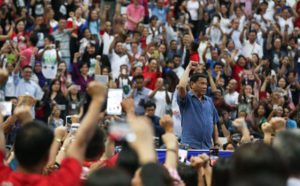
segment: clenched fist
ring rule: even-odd
[[[106,86],[101,83],[96,81],[93,81],[89,83],[87,89],[87,93],[94,99],[99,99],[103,100],[105,98],[106,94],[107,91]]]
[[[131,98],[126,98],[128,99],[124,99],[121,104],[122,106],[122,107],[127,114],[130,113],[134,113],[134,100]]]
[[[166,132],[172,133],[173,131],[173,121],[171,117],[172,116],[167,115],[163,116],[160,120],[160,124],[164,129]]]

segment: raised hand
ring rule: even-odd
[[[127,114],[130,113],[134,113],[134,100],[131,98],[126,98],[128,99],[124,99],[121,104],[123,109]]]
[[[32,120],[32,118],[31,107],[29,106],[19,106],[17,107],[16,107],[14,111],[14,115],[17,119],[17,120],[21,121],[22,125],[23,124]]]
[[[269,122],[272,126],[272,127],[275,132],[279,132],[283,130],[285,130],[286,126],[286,120],[284,118],[280,117],[273,117]]]
[[[173,121],[170,115],[167,115],[163,116],[160,120],[160,124],[164,129],[167,133],[173,133]]]
[[[93,81],[89,83],[87,88],[87,92],[92,98],[93,99],[99,99],[103,101],[105,98],[107,91],[107,89],[105,85],[101,83],[96,81]]]

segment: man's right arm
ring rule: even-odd
[[[184,98],[186,96],[187,92],[186,88],[188,84],[189,75],[191,70],[191,65],[189,62],[189,64],[181,77],[180,81],[177,87],[178,90],[178,94],[180,98]]]

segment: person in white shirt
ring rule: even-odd
[[[60,53],[57,49],[54,43],[55,41],[54,37],[51,35],[47,35],[44,40],[45,46],[43,49],[39,50],[38,55],[38,56],[42,63],[42,72],[45,78],[53,80],[56,76],[57,72],[57,65],[59,61],[60,63]]]
[[[173,57],[173,61],[172,59],[174,66],[173,71],[175,72],[178,78],[180,78],[184,72],[184,68],[180,65],[181,61],[181,56],[179,55],[174,55]]]
[[[110,21],[106,21],[105,24],[105,31],[103,35],[102,34],[103,46],[103,55],[108,55],[109,53],[109,48],[114,39],[114,36],[110,33],[112,33],[112,28],[111,23]]]
[[[236,90],[237,86],[237,81],[235,79],[231,79],[228,84],[227,88],[227,92],[225,93],[224,98],[225,103],[233,109],[237,108],[238,104],[238,100],[239,94]],[[230,114],[231,118],[235,118],[237,113],[235,112],[237,111],[232,111],[234,112],[230,112]]]
[[[232,31],[230,33],[231,38],[234,43],[236,49],[241,50],[243,46],[242,45],[242,44],[239,39],[241,32],[239,29],[239,19],[235,18],[232,22]]]
[[[287,29],[287,33],[290,34],[294,31],[294,17],[291,16],[289,12],[288,8],[284,8],[281,14],[281,16],[276,16],[275,18],[280,27],[280,30],[283,35]]]
[[[172,95],[166,88],[164,84],[164,80],[162,78],[158,78],[156,83],[156,87],[153,91],[149,92],[149,98],[154,100],[154,101],[156,105],[155,115],[159,117],[161,117],[167,114],[167,109],[170,108],[171,108],[171,101]]]
[[[130,63],[129,58],[127,53],[127,49],[125,45],[125,43],[123,43],[120,41],[116,41],[116,38],[115,38],[110,47],[109,52],[109,58],[111,66],[111,71],[113,79],[114,80],[118,78],[120,70],[120,67],[123,65],[127,65],[129,70],[130,68]]]
[[[247,27],[244,27],[244,29],[240,36],[240,40],[243,45],[242,51],[242,55],[243,55],[248,58],[249,56],[249,59],[252,55],[254,53],[258,54],[258,55],[261,59],[263,56],[263,51],[262,46],[256,43],[257,33],[255,30],[250,30],[248,34],[248,40],[244,40],[244,35]]]

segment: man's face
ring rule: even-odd
[[[59,28],[61,29],[65,29],[66,27],[66,20],[62,19],[59,21]]]
[[[236,81],[234,80],[230,80],[228,84],[228,89],[233,90],[237,89],[236,88]]]
[[[106,28],[106,31],[109,32],[111,31],[112,27],[111,26],[111,22],[108,22],[108,20],[105,24]]]
[[[31,78],[32,73],[32,69],[28,68],[26,68],[23,70],[23,74],[21,75],[23,75],[23,79],[28,80]]]
[[[174,61],[175,68],[176,66],[177,68],[180,64],[181,60],[181,58],[177,57],[175,57],[173,61]]]
[[[197,94],[201,95],[205,95],[207,91],[207,79],[205,78],[199,78],[196,82],[192,82],[191,87],[193,91]]]
[[[119,54],[120,53],[122,52],[123,44],[120,42],[118,42],[115,47],[115,52]]]
[[[162,0],[158,0],[157,3],[157,7],[159,8],[163,8],[164,1]]]
[[[256,39],[256,33],[254,32],[250,32],[249,35],[249,40],[250,42],[254,42]]]
[[[149,107],[145,109],[145,115],[150,116],[150,117],[154,116],[155,112],[155,107],[151,106],[153,107]]]
[[[213,59],[217,59],[219,56],[218,51],[216,50],[212,50],[211,54]]]
[[[177,48],[177,46],[176,41],[172,41],[170,46],[172,50],[176,50]]]
[[[185,46],[189,46],[190,44],[190,36],[188,35],[184,35],[183,40],[183,42]]]
[[[136,81],[136,85],[137,89],[141,90],[144,86],[144,80],[142,79],[137,79]]]
[[[222,65],[215,65],[214,70],[217,74],[217,72],[222,72],[223,70],[223,69]]]

